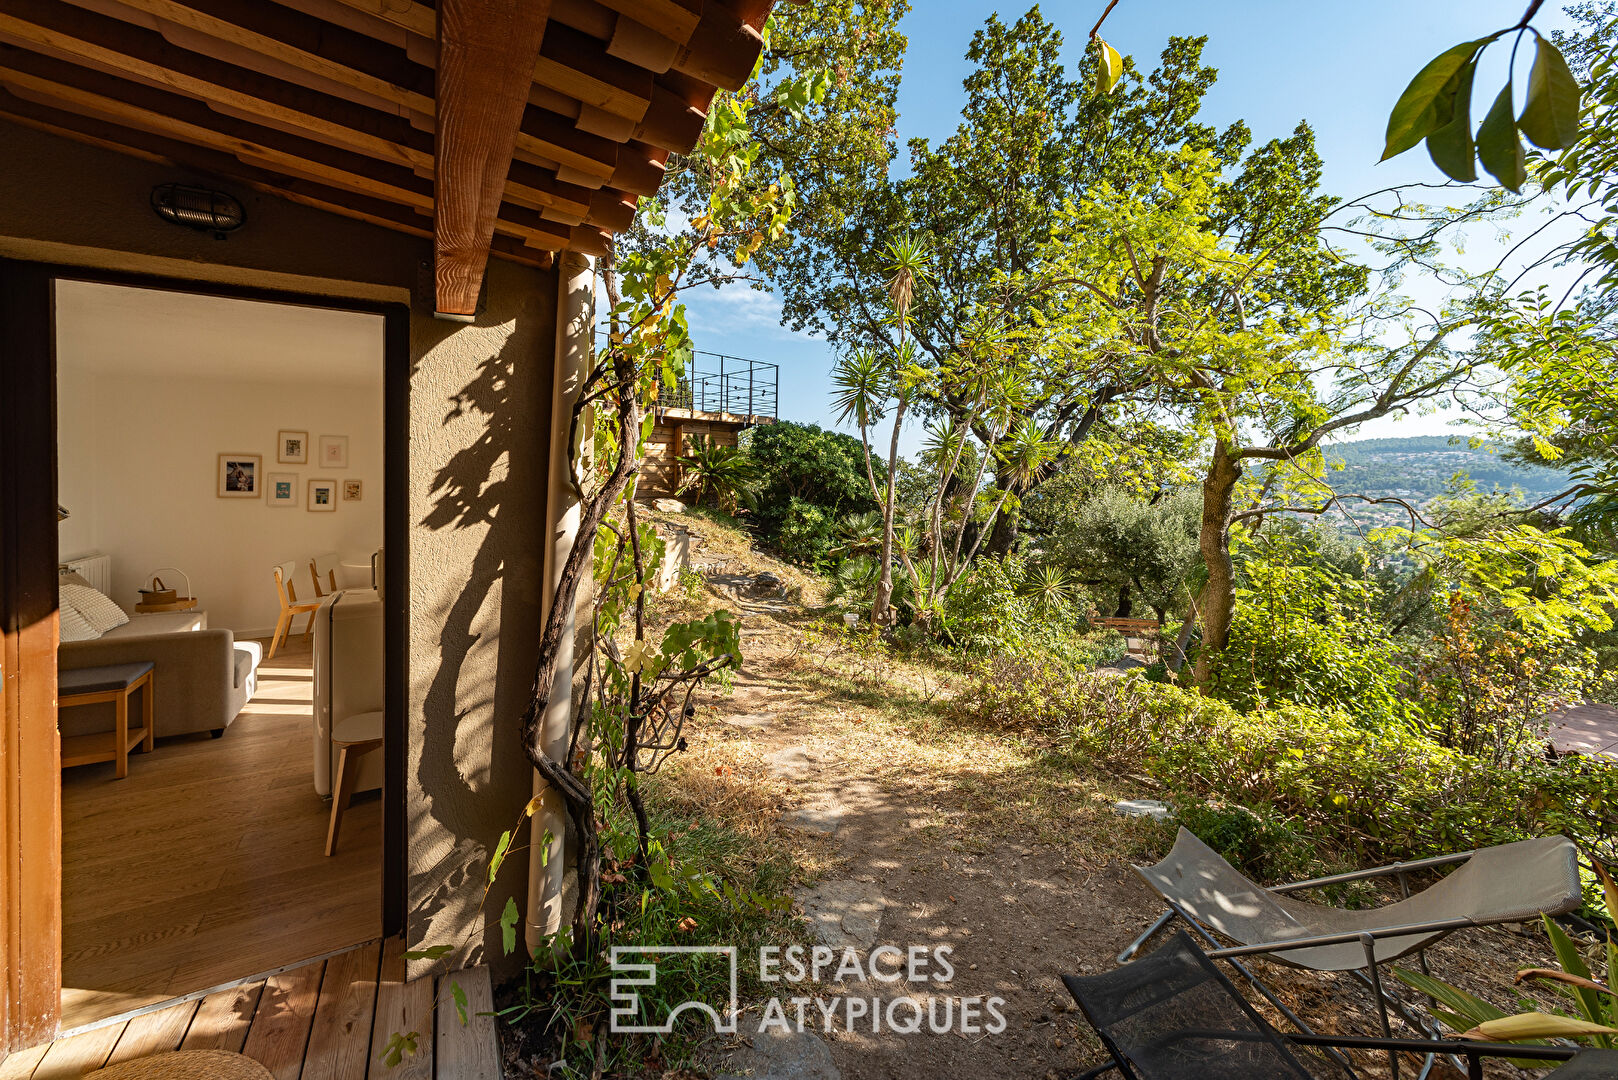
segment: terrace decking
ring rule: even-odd
[[[239,1052],[262,1063],[279,1080],[501,1080],[500,1055],[492,1016],[492,992],[488,968],[476,968],[436,979],[403,982],[402,938],[370,943],[248,983],[67,1035],[46,1046],[15,1052],[0,1062],[0,1080],[68,1080],[108,1065],[173,1050],[220,1049]],[[417,1053],[391,1068],[380,1061],[392,1033],[417,1032]],[[452,977],[467,995],[468,1024],[461,1025],[447,985]]]

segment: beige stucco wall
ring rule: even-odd
[[[0,255],[410,304],[410,371],[387,376],[409,378],[410,426],[408,637],[411,659],[408,695],[409,936],[412,945],[484,938],[497,946],[496,919],[510,893],[523,890],[527,858],[514,855],[486,907],[488,927],[477,911],[483,859],[529,798],[532,774],[521,756],[517,725],[533,674],[541,594],[557,275],[498,261],[491,263],[485,312],[469,325],[433,320],[429,295],[431,248],[426,241],[269,197],[237,184],[0,123]],[[224,241],[161,222],[147,205],[152,186],[173,180],[228,189],[246,204],[247,226]]]
[[[532,272],[498,261],[490,265],[485,312],[470,326],[431,320],[412,320],[412,353],[422,358],[412,370],[411,469],[412,508],[410,642],[417,663],[411,673],[412,723],[422,725],[409,753],[409,812],[412,839],[411,938],[427,944],[454,943],[478,919],[479,885],[459,871],[480,861],[502,830],[512,828],[530,793],[532,771],[520,751],[520,718],[532,686],[541,613],[556,288],[553,277],[540,289]],[[521,854],[508,861],[483,908],[490,926],[488,958],[501,967],[496,920],[513,894],[521,910],[528,863]]]

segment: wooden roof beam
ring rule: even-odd
[[[504,189],[528,104],[528,89],[545,31],[551,0],[442,0],[439,10],[434,195],[435,313],[442,317],[469,321],[475,314]]]

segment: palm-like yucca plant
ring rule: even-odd
[[[1065,610],[1080,598],[1081,586],[1062,569],[1054,566],[1045,566],[1029,574],[1021,590],[1024,596],[1031,600],[1041,614]]]
[[[763,480],[762,470],[746,451],[737,447],[721,445],[705,437],[696,444],[691,455],[678,458],[685,474],[680,487],[681,492],[696,490],[695,500],[699,505],[710,492],[721,509],[733,515],[742,507],[753,509]]]
[[[882,541],[882,514],[878,511],[867,511],[845,515],[837,524],[838,545],[832,549],[832,554],[847,556],[869,555],[880,550]]]

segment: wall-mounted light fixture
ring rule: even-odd
[[[156,186],[151,192],[151,206],[161,219],[200,231],[212,232],[218,240],[245,224],[245,210],[237,199],[225,192],[175,183]]]

